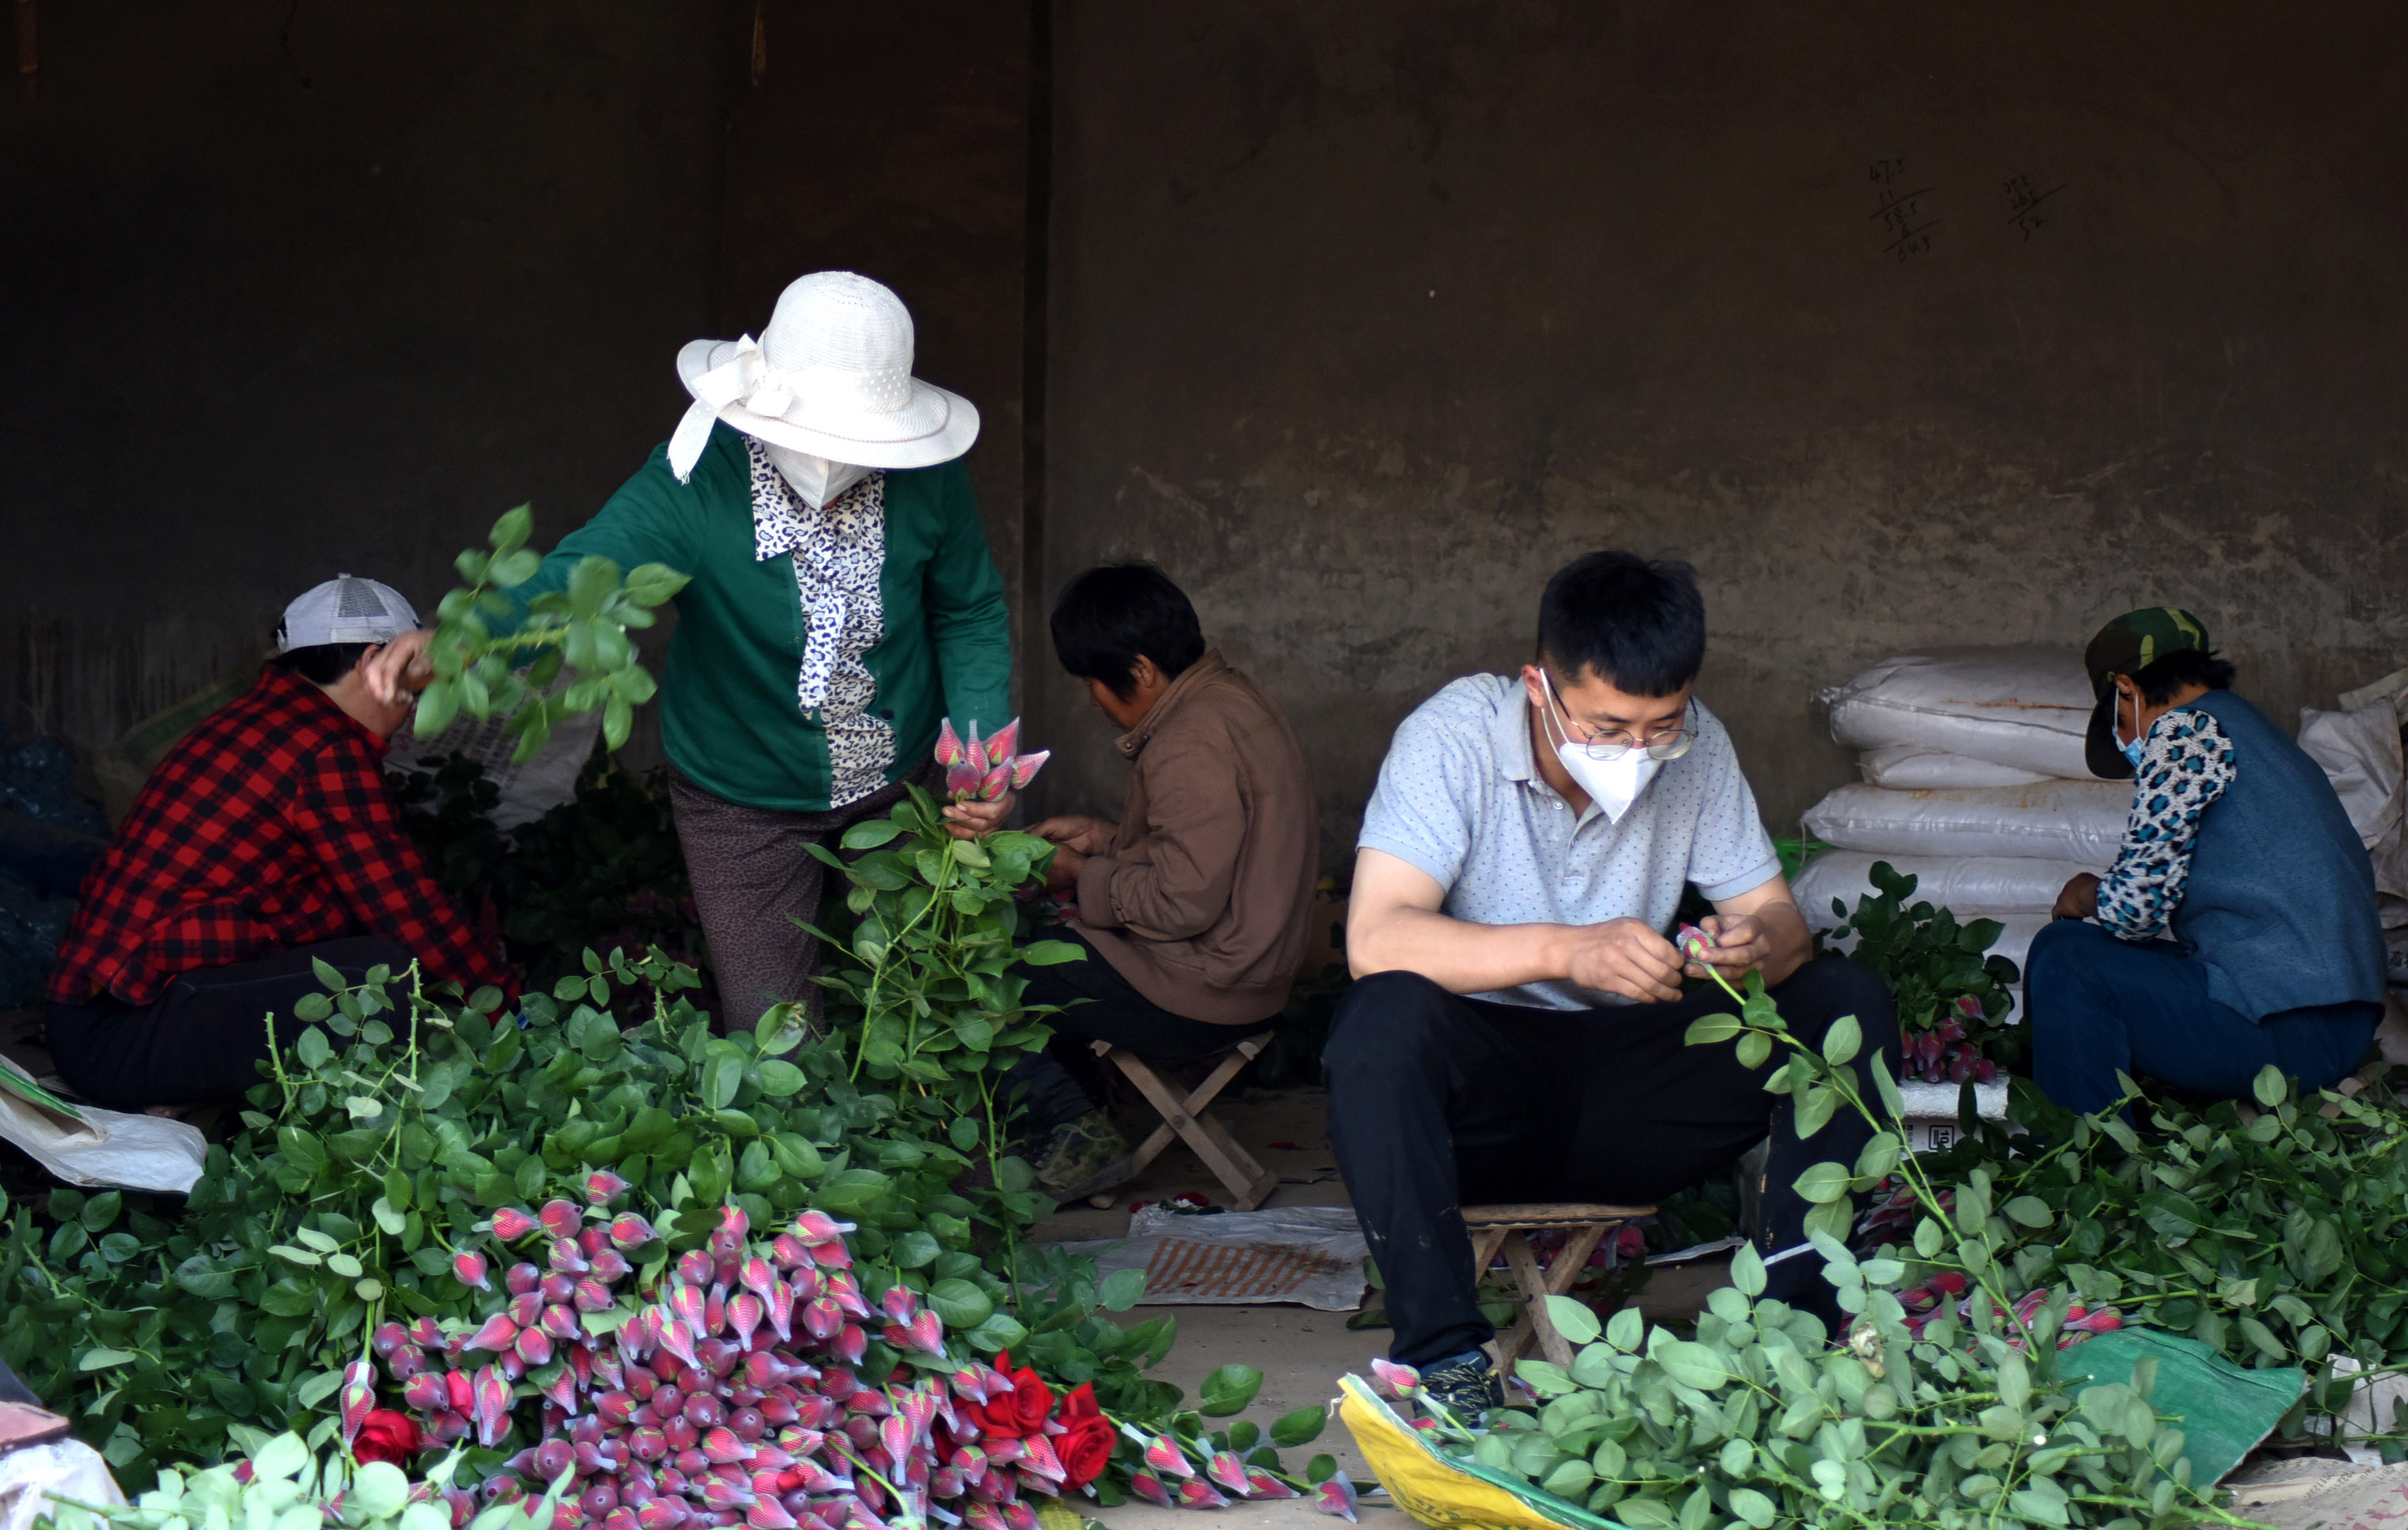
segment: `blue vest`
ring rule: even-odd
[[[2183,899],[2169,921],[2173,937],[2207,969],[2209,996],[2254,1019],[2293,1008],[2384,1000],[2386,962],[2370,859],[2320,766],[2251,704],[2227,691],[2212,691],[2188,705],[2215,718],[2232,743],[2235,775],[2230,787],[2202,813]]]

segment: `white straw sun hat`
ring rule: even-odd
[[[783,291],[761,339],[695,340],[683,347],[676,359],[681,379],[695,400],[669,440],[668,463],[681,483],[689,478],[716,420],[766,442],[866,468],[912,469],[948,462],[966,452],[978,435],[979,414],[967,398],[912,378],[914,325],[901,299],[881,283],[850,272],[820,272],[799,278]]]

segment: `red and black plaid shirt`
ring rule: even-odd
[[[252,960],[280,950],[362,933],[388,936],[416,953],[434,980],[509,986],[503,965],[478,940],[467,918],[432,877],[422,853],[408,834],[380,765],[386,743],[304,677],[271,666],[249,691],[179,742],[151,774],[103,858],[88,874],[48,988],[52,1001],[81,1004],[104,990],[131,1005],[148,1005],[184,972]]]

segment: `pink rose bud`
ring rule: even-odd
[[[1050,758],[1050,749],[1019,756],[1010,761],[1010,784],[1014,789],[1025,788]]]
[[[498,1352],[511,1346],[517,1335],[520,1326],[505,1314],[496,1314],[491,1318],[467,1340],[466,1349]]]
[[[740,1240],[749,1233],[750,1225],[749,1215],[738,1205],[729,1205],[723,1206],[721,1231],[729,1233]]]
[[[966,759],[948,769],[944,780],[944,787],[949,797],[956,801],[969,800],[977,795],[983,773],[980,767]]]
[[[630,1251],[656,1240],[659,1235],[643,1217],[631,1213],[623,1213],[612,1220],[609,1225],[609,1236],[615,1247],[624,1251]]]
[[[534,1263],[522,1263],[514,1264],[505,1275],[506,1289],[514,1295],[535,1291],[539,1287],[543,1273]]]
[[[623,1278],[633,1272],[633,1266],[616,1248],[608,1244],[588,1256],[592,1274],[607,1286]]]
[[[1314,1508],[1326,1513],[1341,1516],[1351,1523],[1358,1523],[1356,1514],[1357,1499],[1356,1490],[1342,1471],[1316,1486],[1312,1500]]]
[[[1003,764],[1011,758],[1017,747],[1021,728],[1020,719],[1014,718],[996,733],[986,743],[984,763],[990,765]]]
[[[798,1214],[793,1225],[793,1232],[808,1245],[822,1243],[837,1237],[842,1233],[853,1230],[851,1224],[840,1223],[823,1211],[812,1209]]]
[[[1156,1436],[1149,1441],[1143,1453],[1143,1459],[1148,1466],[1168,1476],[1185,1478],[1194,1476],[1193,1465],[1182,1449],[1166,1436]]]
[[[548,1263],[552,1271],[572,1276],[588,1272],[592,1266],[580,1249],[576,1240],[570,1236],[552,1239],[548,1257]]]
[[[446,1389],[446,1400],[452,1410],[466,1414],[474,1405],[473,1382],[467,1373],[454,1370],[446,1373],[442,1378]]]
[[[555,1199],[546,1203],[538,1213],[538,1218],[544,1230],[554,1238],[573,1238],[582,1224],[581,1215],[576,1206],[564,1199]]]
[[[607,1205],[628,1190],[628,1182],[614,1173],[603,1169],[590,1175],[586,1181],[585,1191],[589,1203],[595,1205]]]
[[[429,1371],[411,1377],[402,1389],[402,1397],[407,1406],[422,1413],[432,1412],[448,1407],[451,1399],[444,1376]]]
[[[740,1292],[728,1299],[725,1318],[742,1344],[749,1346],[766,1316],[766,1306],[759,1297],[749,1292]]]
[[[380,1358],[389,1358],[407,1345],[409,1340],[407,1332],[398,1322],[387,1322],[375,1329],[370,1337],[370,1347],[373,1352]]]
[[[942,766],[951,767],[960,764],[967,758],[968,751],[948,716],[940,720],[940,729],[934,754],[935,762]]]
[[[830,1351],[838,1359],[848,1364],[858,1364],[866,1356],[867,1335],[858,1324],[847,1322],[829,1343]]]
[[[523,1327],[534,1324],[538,1321],[546,1303],[543,1292],[539,1289],[513,1296],[505,1308],[505,1314],[515,1323]]]
[[[535,1231],[538,1225],[536,1220],[523,1211],[510,1207],[501,1207],[493,1212],[490,1226],[495,1235],[506,1242],[514,1242]]]

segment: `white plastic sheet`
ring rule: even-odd
[[[2099,869],[2112,864],[2132,805],[2130,783],[2056,780],[2028,786],[1901,792],[1857,785],[1839,787],[1808,810],[1802,822],[1810,834],[1840,849],[1923,857],[2005,857],[2065,861]]]
[[[2087,779],[2083,744],[2094,699],[2078,650],[2031,646],[1940,648],[1886,658],[1821,696],[1829,706],[1833,736],[1841,743],[1863,750],[1910,745],[2051,777]]]
[[[499,715],[480,722],[465,713],[433,738],[421,738],[406,729],[396,736],[384,762],[389,772],[433,771],[443,758],[457,753],[477,761],[500,795],[489,816],[496,828],[506,831],[534,820],[574,799],[578,780],[599,734],[604,713],[599,709],[567,714],[554,725],[544,747],[523,764],[512,760],[518,740],[503,733],[509,718]],[[564,691],[571,676],[565,671],[552,691]]]
[[[59,1116],[0,1090],[0,1137],[17,1146],[63,1180],[77,1186],[121,1188],[177,1194],[187,1194],[205,1166],[207,1144],[201,1132],[188,1123],[162,1117],[122,1114],[79,1104],[81,1121]],[[23,1076],[25,1071],[3,1057],[0,1064]]]
[[[53,1512],[52,1494],[88,1506],[122,1507],[127,1501],[101,1456],[83,1442],[70,1438],[19,1449],[0,1456],[0,1530],[32,1530],[36,1520]]]

